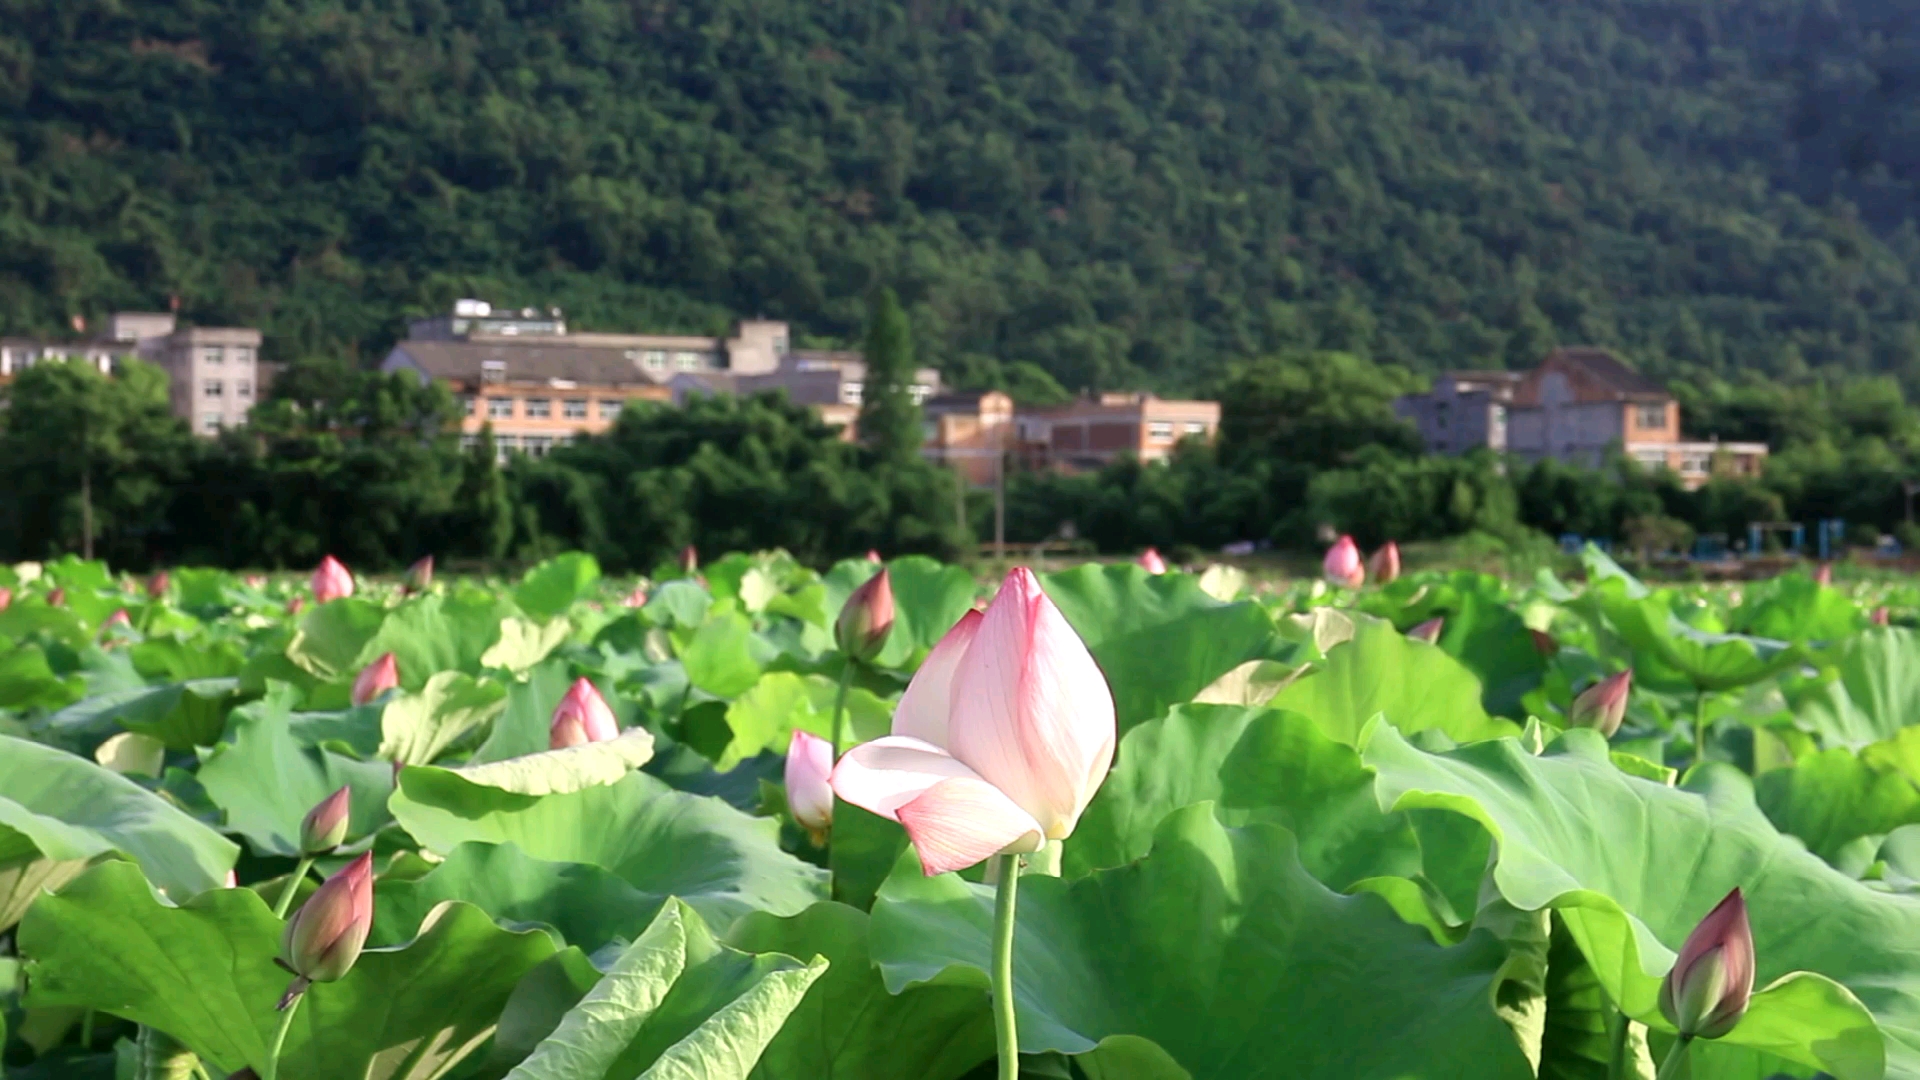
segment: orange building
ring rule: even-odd
[[[1165,460],[1180,440],[1194,438],[1210,442],[1217,436],[1222,408],[1218,402],[1162,399],[1148,393],[1105,393],[1058,408],[1019,414],[1016,420],[1017,438],[1021,454],[1031,465],[1070,469],[1098,468],[1120,457],[1131,456],[1143,461]]]
[[[930,398],[923,403],[926,439],[923,448],[924,456],[953,465],[972,486],[983,487],[996,483],[1006,455],[1015,448],[1014,402],[1001,391],[951,392]]]

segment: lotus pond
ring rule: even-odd
[[[821,785],[838,749],[911,734],[901,694],[950,631],[996,595],[997,581],[916,556],[888,561],[890,629],[837,623],[882,566],[854,559],[820,573],[766,552],[731,556],[652,581],[610,580],[583,554],[551,558],[517,580],[359,581],[349,596],[315,579],[183,569],[140,583],[78,559],[0,571],[0,1075],[41,1078],[908,1080],[1002,1077],[996,1030],[1017,1039],[1019,1075],[1067,1080],[1370,1080],[1920,1078],[1920,633],[1920,591],[1895,582],[1827,586],[1802,573],[1732,588],[1646,585],[1592,552],[1582,581],[1428,572],[1357,589],[1095,563],[1039,575],[1010,687],[1045,677],[1065,645],[1040,639],[1056,612],[1110,696],[1111,769],[1082,769],[1059,822],[983,764],[970,764],[1040,832],[958,872],[926,873],[966,844],[889,805],[863,810]],[[1752,996],[1685,1045],[1662,987],[1676,961],[1723,965],[1675,994],[1726,1001],[1739,964],[1723,906],[1737,888],[1750,929]],[[1580,700],[1630,668],[1630,693],[1602,724]],[[1102,695],[1069,678],[1063,707],[1104,718]],[[995,980],[999,926],[1013,927],[1009,968]]]

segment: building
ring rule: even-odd
[[[0,339],[0,381],[8,381],[27,367],[47,361],[83,361],[110,375],[123,358],[134,357],[160,366],[169,375],[171,412],[186,421],[196,434],[210,437],[226,427],[243,426],[271,379],[272,367],[257,360],[263,334],[254,328],[179,327],[172,313],[118,312],[109,317],[106,336],[77,341],[52,342],[15,338]]]
[[[1020,453],[1030,466],[1076,469],[1097,468],[1121,457],[1134,457],[1146,462],[1167,459],[1180,439],[1195,438],[1211,442],[1217,435],[1222,408],[1218,402],[1162,399],[1148,393],[1104,393],[1094,397],[1084,397],[1064,407],[1019,414],[1015,419],[1016,439]]]
[[[1549,458],[1596,468],[1617,450],[1650,467],[1672,469],[1689,489],[1698,488],[1712,476],[1757,476],[1768,452],[1765,444],[1683,440],[1678,404],[1662,385],[1631,369],[1608,349],[1573,347],[1554,350],[1534,369],[1525,373],[1457,372],[1442,374],[1428,393],[1404,396],[1395,402],[1395,413],[1412,421],[1430,450],[1454,455],[1483,447],[1531,462]]]
[[[927,457],[953,466],[972,486],[983,487],[997,483],[1007,455],[1016,448],[1015,404],[1007,394],[999,391],[978,391],[941,394],[927,399],[923,405],[926,435],[922,453]]]

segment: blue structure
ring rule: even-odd
[[[1845,522],[1840,519],[1824,519],[1817,523],[1816,535],[1819,560],[1828,561],[1843,543],[1845,532]]]
[[[1748,554],[1757,556],[1764,553],[1764,534],[1770,530],[1791,530],[1791,539],[1788,549],[1797,554],[1802,552],[1805,546],[1805,527],[1797,523],[1751,523],[1749,527]],[[1824,543],[1825,535],[1824,530],[1821,535]]]

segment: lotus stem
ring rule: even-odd
[[[1666,1056],[1656,1076],[1656,1080],[1676,1080],[1682,1073],[1692,1036],[1680,1035]]]
[[[1608,1069],[1609,1080],[1626,1080],[1626,1066],[1631,1022],[1622,1009],[1616,1009],[1610,1034],[1611,1042]]]
[[[261,1080],[277,1080],[279,1062],[283,1047],[300,1002],[304,996],[303,992],[294,995],[282,1006],[280,1023],[270,1045],[265,1070],[261,1075]]]
[[[1694,730],[1693,765],[1697,767],[1704,762],[1706,738],[1705,725],[1705,705],[1707,694],[1705,689],[1697,689],[1694,714]]]
[[[314,859],[302,856],[294,872],[289,878],[274,908],[274,914],[276,918],[284,919],[298,891],[298,887],[312,868]]]
[[[1019,876],[1018,855],[995,856],[994,865],[998,872],[993,935],[992,988],[998,1058],[998,1080],[1019,1080],[1019,1054],[1014,997],[1013,956],[1016,893]]]
[[[843,751],[848,748],[843,737],[842,719],[854,669],[854,660],[848,656],[841,672],[831,717],[833,759],[836,763]]]

